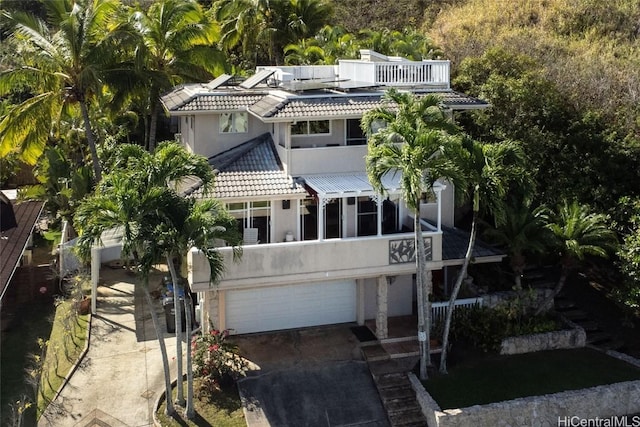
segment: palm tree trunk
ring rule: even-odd
[[[177,392],[176,403],[179,405],[185,405],[183,385],[183,370],[182,347],[182,313],[179,292],[179,281],[171,255],[167,252],[166,256],[166,260],[172,279],[173,287],[175,322],[176,348],[177,376]]]
[[[91,128],[87,104],[83,99],[79,102],[81,109],[82,114],[85,127],[85,132],[87,140],[91,154],[95,178],[97,182],[101,181],[102,176],[101,172],[102,172],[97,152],[96,143],[95,137]]]
[[[427,367],[430,363],[429,338],[429,331],[425,314],[425,299],[429,295],[425,295],[424,288],[425,277],[424,272],[424,245],[420,223],[419,209],[414,214],[414,227],[416,247],[416,291],[418,318],[418,335],[420,359],[419,362],[419,371],[420,379],[424,380],[428,379]]]
[[[546,311],[546,307],[550,305],[554,302],[556,296],[560,293],[564,286],[569,274],[569,269],[563,266],[561,274],[559,279],[554,289],[550,296],[546,298],[538,308],[534,314],[536,316],[540,315]]]
[[[172,399],[172,395],[170,375],[169,365],[166,347],[163,335],[160,328],[160,323],[156,312],[153,305],[153,301],[149,292],[148,283],[144,283],[143,288],[145,297],[149,306],[153,324],[155,329],[162,357],[163,367],[164,371],[165,385],[166,407],[165,414],[169,415],[173,415],[175,411]]]
[[[448,354],[449,337],[455,303],[464,278],[466,277],[468,268],[472,255],[476,236],[479,205],[477,202],[479,196],[476,189],[474,196],[474,207],[471,232],[468,246],[464,261],[451,294],[447,308],[442,343],[442,350],[439,370],[441,374],[447,374],[447,369],[446,362]]]
[[[186,364],[187,388],[187,395],[185,413],[186,419],[193,419],[195,415],[193,397],[193,377],[192,354],[191,348],[192,336],[192,302],[189,289],[185,288],[185,300],[186,334],[187,339]]]

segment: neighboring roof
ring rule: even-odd
[[[325,96],[280,98],[272,95],[268,95],[249,107],[249,111],[267,121],[277,119],[295,119],[302,118],[306,119],[336,117],[360,117],[365,113],[381,105],[382,94],[367,94],[369,95],[343,96]],[[472,108],[483,108],[489,106],[486,102],[455,92],[429,92],[442,97],[442,101],[447,107],[455,109]]]
[[[375,195],[376,193],[369,181],[366,173],[362,172],[355,172],[351,173],[342,173],[324,174],[304,175],[303,178],[306,185],[314,192],[323,198],[359,196]],[[396,174],[394,175],[385,175],[382,180],[385,188],[390,193],[394,193],[400,191],[400,176]]]
[[[271,137],[268,133],[255,138],[240,145],[210,158],[209,162],[217,172],[214,187],[213,197],[222,199],[272,196],[279,195],[286,195],[305,194],[305,189],[301,186],[296,184],[291,176],[285,173],[278,157],[274,143]]]
[[[456,265],[461,264],[465,257],[468,246],[470,234],[462,230],[450,227],[442,226],[443,235],[442,242],[442,261],[459,261],[457,262],[449,262],[448,265]],[[486,262],[492,262],[499,261],[506,256],[502,251],[485,243],[476,238],[472,255],[473,261],[477,263]]]
[[[34,228],[43,207],[43,202],[37,201],[28,201],[15,204],[13,208],[17,222],[17,226],[9,230],[2,232],[0,239],[0,298],[4,295],[6,288],[12,277],[15,270],[19,264],[29,238]]]

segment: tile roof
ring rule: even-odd
[[[281,98],[271,95],[267,95],[248,108],[250,112],[264,119],[283,119],[341,117],[359,117],[368,111],[380,105],[382,93],[377,94],[350,96],[326,96]],[[430,92],[430,94],[439,94],[442,98],[442,102],[447,106],[454,109],[473,108],[483,108],[489,106],[486,102],[452,91],[444,92]]]
[[[208,88],[206,84],[202,84],[198,83],[179,86],[170,92],[161,97],[161,101],[165,109],[172,112],[213,111],[233,111],[244,110],[265,96],[265,93],[252,91],[248,92],[237,91],[235,93],[228,90],[215,91]]]
[[[13,275],[15,269],[19,263],[30,235],[41,212],[43,207],[43,202],[37,201],[27,201],[12,205],[18,226],[2,232],[0,239],[0,296],[4,294],[7,286]]]
[[[278,157],[275,146],[270,134],[266,133],[240,145],[210,158],[209,162],[217,171],[214,186],[213,197],[223,199],[283,195],[306,194],[302,186],[294,184],[293,178],[285,173]]]
[[[465,257],[468,246],[469,238],[470,234],[462,230],[450,227],[442,226],[443,233],[442,244],[442,257],[443,261],[450,260],[458,260],[462,261]],[[504,252],[487,244],[476,238],[472,255],[477,260],[486,257],[496,257],[505,256]]]

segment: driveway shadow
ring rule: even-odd
[[[386,427],[390,425],[366,363],[361,361],[343,361],[341,362],[328,362],[315,366],[303,366],[291,369],[275,370],[265,374],[242,379],[238,384],[248,426],[300,427],[307,426],[353,426]]]

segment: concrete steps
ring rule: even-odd
[[[368,365],[390,423],[392,427],[426,427],[426,420],[416,399],[415,393],[406,374],[415,366],[415,357],[395,357],[387,351],[405,344],[403,340],[396,343],[372,344],[361,347],[361,351]],[[412,352],[403,348],[399,355],[407,351]]]
[[[405,372],[397,372],[378,375],[374,375],[374,379],[390,422],[393,427],[401,427],[422,426],[426,425],[426,421],[416,400],[415,393]]]
[[[586,333],[586,344],[594,348],[599,349],[604,351],[609,350],[619,350],[624,346],[624,342],[614,339],[610,333],[602,330],[598,322],[594,321],[588,313],[584,311],[568,298],[563,296],[557,296],[555,302],[556,311],[566,318],[582,327]]]

